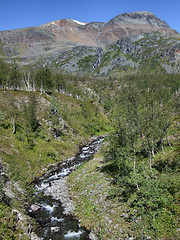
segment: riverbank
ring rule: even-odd
[[[131,210],[126,203],[118,201],[119,199],[110,197],[110,192],[113,191],[113,186],[110,178],[103,170],[105,166],[102,156],[98,153],[94,159],[84,164],[70,175],[68,178],[68,185],[71,190],[72,198],[75,204],[75,208],[74,213],[80,221],[80,223],[95,234],[99,240],[127,239],[132,240],[136,234],[136,230],[134,225],[129,221],[130,215],[133,216]]]
[[[82,240],[88,240],[86,239],[96,240],[95,236],[84,228],[77,220],[73,215],[75,208],[69,192],[69,187],[67,183],[67,176],[72,173],[75,169],[85,162],[89,161],[93,157],[94,153],[98,150],[104,138],[102,137],[94,137],[89,144],[82,147],[80,147],[80,151],[77,155],[72,158],[68,159],[60,164],[52,168],[41,177],[39,179],[34,186],[35,190],[34,198],[28,210],[31,217],[33,217],[39,226],[36,232],[39,237],[47,239],[66,239],[70,234],[73,239],[79,239],[80,235]]]
[[[27,215],[27,211],[24,209],[30,209],[31,212],[36,212],[42,206],[35,204],[30,204],[28,208],[28,203],[24,196],[27,196],[30,201],[31,197],[33,203],[34,193],[34,188],[35,184],[39,181],[43,181],[43,179],[52,179],[52,176],[55,180],[50,181],[51,183],[44,186],[43,190],[45,196],[49,196],[61,203],[64,210],[62,214],[69,215],[73,215],[74,208],[74,204],[70,197],[69,190],[66,180],[67,179],[66,175],[73,170],[77,163],[76,157],[81,153],[83,161],[86,154],[87,145],[87,141],[85,139],[78,147],[78,154],[76,149],[74,156],[64,161],[48,165],[43,174],[39,178],[35,178],[29,186],[29,193],[27,193],[27,189],[22,189],[20,185],[16,182],[12,182],[9,178],[6,182],[4,189],[4,193],[8,200],[11,206],[9,210],[10,212],[15,214],[15,221],[18,223],[16,227],[18,229],[17,234],[17,239],[26,239],[37,240],[42,239],[35,234],[35,230],[37,226],[35,221],[31,217]],[[93,152],[97,148],[96,144],[94,145],[95,142],[101,142],[101,141],[102,137],[91,137],[88,144],[92,145]],[[60,176],[66,176],[57,180],[57,172],[62,169]],[[92,233],[90,235],[90,239],[94,240],[96,239]],[[83,152],[82,148],[85,148],[84,154]],[[31,196],[31,190],[33,191]]]

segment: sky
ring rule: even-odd
[[[0,31],[22,28],[29,27],[38,26],[43,24],[49,22],[62,19],[72,19],[77,20],[83,22],[90,22],[95,21],[102,22],[106,22],[118,15],[124,13],[128,13],[138,11],[146,11],[153,12],[155,16],[168,23],[170,27],[174,29],[180,33],[180,0],[170,0],[172,1],[164,0],[88,0],[28,0],[0,0]]]

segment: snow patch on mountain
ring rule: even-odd
[[[71,19],[72,21],[80,25],[86,25],[88,23],[78,21],[76,20]]]

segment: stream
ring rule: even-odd
[[[66,183],[67,176],[74,170],[83,163],[92,159],[95,153],[99,148],[104,138],[102,137],[95,140],[91,143],[81,148],[81,149],[78,155],[74,157],[69,159],[61,164],[56,169],[51,171],[39,180],[35,186],[36,190],[35,204],[31,205],[29,209],[29,215],[35,219],[39,226],[35,232],[39,239],[48,240],[87,240],[94,239],[90,237],[90,232],[86,228],[82,227],[77,219],[72,216],[74,208],[72,201],[69,195],[69,190]]]

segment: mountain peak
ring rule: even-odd
[[[121,24],[138,24],[145,25],[149,24],[151,25],[163,27],[170,28],[168,24],[164,21],[163,21],[155,16],[152,12],[144,11],[135,11],[137,12],[128,13],[124,13],[117,16],[110,20],[110,22],[113,22]]]
[[[151,12],[145,11],[136,11],[128,14],[136,14],[149,15],[153,15],[153,16],[155,15]]]
[[[33,27],[24,29],[20,29],[9,31],[4,31],[0,32],[0,49],[5,56],[12,57],[17,56],[26,59],[31,59],[40,57],[44,55],[55,53],[78,46],[100,47],[104,47],[109,44],[115,42],[124,37],[128,37],[146,33],[150,33],[177,34],[177,32],[170,28],[168,24],[155,16],[153,13],[145,11],[136,11],[138,12],[124,13],[119,15],[106,22],[95,22],[87,23],[71,19],[62,19],[50,22],[37,27]]]

